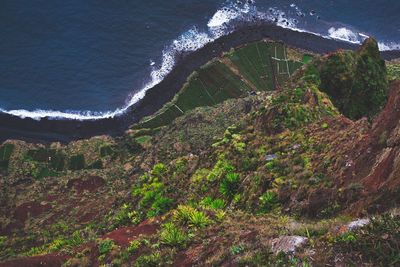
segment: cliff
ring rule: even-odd
[[[339,51],[326,55],[318,55],[286,47],[280,43],[261,41],[237,49],[212,61],[189,78],[187,83],[177,96],[159,112],[135,125],[121,137],[101,136],[66,144],[54,143],[47,145],[11,140],[4,142],[0,148],[1,196],[0,266],[96,266],[108,264],[112,266],[290,266],[359,265],[386,266],[398,264],[399,216],[396,206],[399,202],[400,174],[399,170],[400,84],[397,62],[381,61],[375,40],[369,39],[357,52]]]

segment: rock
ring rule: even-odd
[[[189,144],[185,144],[180,142],[177,142],[173,144],[173,146],[176,152],[180,153],[184,151],[190,151],[190,146]]]
[[[274,154],[269,154],[265,156],[265,160],[268,161],[272,161],[277,158],[278,158],[278,155]]]
[[[132,164],[128,163],[127,162],[124,166],[124,170],[128,172],[132,170],[133,168]]]
[[[276,253],[277,254],[280,252],[288,253],[292,253],[296,252],[296,250],[307,243],[308,239],[308,238],[300,236],[282,236],[272,240],[272,252]]]
[[[353,231],[364,226],[368,225],[370,223],[370,219],[361,219],[354,221],[349,223],[349,224],[346,225],[346,227],[348,230],[349,231]]]

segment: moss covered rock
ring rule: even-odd
[[[352,119],[358,119],[364,116],[371,118],[378,113],[386,102],[388,89],[387,73],[384,61],[380,58],[380,54],[377,42],[373,38],[368,38],[357,52],[348,51],[342,51],[329,55],[320,67],[321,89],[331,97],[335,105],[343,114]]]

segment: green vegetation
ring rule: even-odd
[[[382,70],[374,44],[368,43],[357,53],[341,51],[325,57],[306,55],[280,44],[263,41],[246,45],[210,62],[190,77],[180,94],[142,128],[131,129],[125,135],[115,138],[104,136],[64,144],[58,143],[43,145],[17,141],[8,141],[0,146],[0,163],[8,165],[0,175],[2,212],[0,216],[4,236],[0,236],[0,261],[16,257],[54,253],[50,258],[57,260],[63,255],[70,257],[64,266],[179,266],[183,265],[206,266],[325,266],[339,264],[347,265],[396,266],[400,264],[398,250],[399,215],[397,210],[384,216],[376,215],[367,226],[357,229],[351,227],[355,218],[343,214],[372,219],[370,213],[381,213],[398,203],[399,189],[396,175],[398,159],[397,142],[397,112],[385,112],[383,122],[353,121],[343,118],[334,105],[354,115],[349,107],[370,104],[362,100],[351,102],[349,98],[359,94],[370,97],[377,107],[381,101]],[[305,241],[296,247],[281,251],[281,244],[293,245]],[[379,80],[375,82],[361,76],[360,71]],[[388,76],[396,74],[392,66]],[[381,124],[391,126],[380,130]],[[361,87],[368,89],[359,93]]]
[[[400,62],[396,61],[392,62],[388,62],[390,63],[386,64],[388,75],[388,79],[389,81],[400,80]]]
[[[0,173],[1,171],[5,171],[8,169],[9,161],[9,160],[14,149],[14,145],[12,144],[8,144],[6,143],[0,147]]]
[[[221,61],[215,60],[205,65],[192,75],[182,89],[171,102],[167,104],[158,112],[154,115],[144,119],[137,125],[133,128],[156,128],[170,123],[177,117],[199,106],[211,106],[222,102],[228,99],[242,97],[248,92],[253,91],[270,91],[282,86],[303,63],[301,58],[297,61],[289,59],[287,49],[283,44],[274,42],[266,42],[265,41],[248,44],[225,55]]]
[[[149,174],[145,174],[141,176],[138,185],[135,186],[132,191],[132,195],[141,199],[138,203],[138,208],[143,211],[147,211],[146,214],[147,218],[152,217],[162,214],[172,207],[173,200],[165,196],[166,192],[166,188],[164,184],[160,181],[164,176],[167,171],[166,165],[160,163],[155,165]]]
[[[167,223],[165,224],[164,224],[160,233],[160,239],[162,243],[166,244],[166,245],[179,247],[184,245],[187,241],[188,237],[182,230],[172,223]]]
[[[270,211],[275,205],[278,202],[277,195],[274,191],[268,191],[266,192],[260,196],[260,204],[261,210]]]
[[[149,255],[143,255],[139,257],[136,261],[135,266],[138,267],[149,267],[160,266],[160,264],[162,261],[160,253],[156,252]]]
[[[74,155],[70,157],[68,166],[70,170],[81,170],[85,168],[85,159],[83,154],[77,154],[79,155]]]
[[[203,228],[211,224],[211,220],[205,213],[194,208],[189,206],[179,205],[175,211],[174,210],[173,217],[174,221],[175,221],[183,225],[196,227],[199,228]]]
[[[331,55],[322,63],[320,76],[321,80],[321,89],[331,97],[336,107],[345,115],[352,119],[357,119],[366,116],[371,118],[379,112],[385,103],[387,98],[388,86],[385,63],[380,57],[378,46],[375,40],[369,38],[357,52],[343,51]]]
[[[104,255],[109,253],[112,249],[115,244],[114,243],[111,239],[103,239],[98,241],[98,250],[101,255]]]
[[[222,180],[220,186],[220,190],[221,194],[228,198],[228,199],[232,199],[233,197],[237,192],[240,182],[240,177],[238,173],[234,173],[230,172],[229,174],[228,172]]]
[[[361,261],[365,263],[374,263],[380,266],[396,266],[400,264],[400,253],[399,249],[400,235],[400,217],[397,215],[386,214],[381,217],[373,218],[371,222],[366,226],[353,232],[347,232],[338,237],[335,244],[336,249],[350,256],[346,258],[348,264],[356,264]],[[351,255],[360,255],[356,258],[349,255]]]
[[[30,256],[41,255],[50,253],[63,250],[64,251],[71,251],[75,248],[82,244],[84,241],[80,231],[74,231],[71,235],[70,237],[66,238],[61,236],[55,239],[51,242],[38,247],[34,247],[29,250],[29,251],[25,253],[26,256]]]
[[[104,145],[100,147],[100,156],[103,157],[109,156],[113,155],[114,152],[111,146],[109,145]]]

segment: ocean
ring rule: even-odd
[[[48,117],[56,119],[75,119],[82,120],[108,118],[120,115],[143,97],[146,91],[161,81],[174,67],[179,56],[196,50],[208,43],[245,25],[267,21],[286,28],[314,33],[323,37],[359,43],[369,36],[376,37],[382,50],[400,50],[400,1],[392,0],[373,1],[369,0],[340,0],[288,1],[282,0],[260,1],[182,0],[153,0],[149,1],[127,0],[71,0],[67,1],[55,0],[1,0],[0,5],[0,112],[37,119]]]

